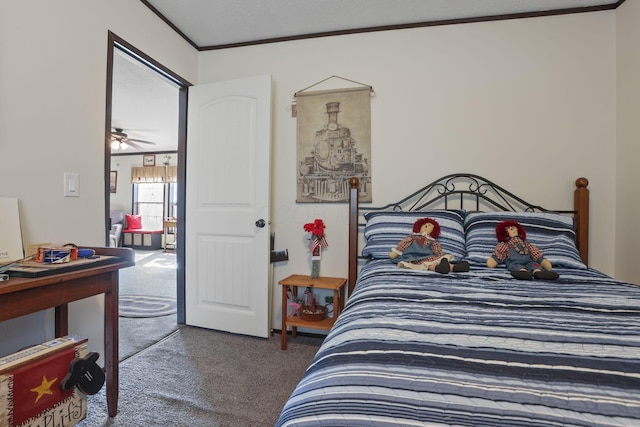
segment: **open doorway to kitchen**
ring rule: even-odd
[[[136,267],[120,270],[120,360],[125,359],[168,335],[184,323],[184,252],[183,243],[184,194],[186,127],[186,104],[188,83],[112,33],[109,33],[105,135],[105,209],[106,239],[108,245],[129,247],[136,252]]]

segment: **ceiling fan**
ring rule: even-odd
[[[129,138],[127,133],[124,132],[122,128],[113,128],[111,135],[111,148],[114,150],[125,150],[130,147],[140,150],[144,148],[137,143],[155,145],[155,142],[133,138]]]

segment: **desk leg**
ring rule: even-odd
[[[117,409],[119,390],[119,371],[118,366],[119,360],[118,311],[119,291],[118,276],[118,272],[116,271],[111,273],[111,283],[110,290],[105,293],[105,317],[104,321],[105,327],[105,360],[106,382],[106,393],[108,412],[109,417],[114,417],[117,413]]]
[[[54,312],[55,325],[54,330],[55,337],[62,337],[68,335],[68,304],[63,304],[55,307]]]

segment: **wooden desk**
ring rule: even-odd
[[[55,307],[55,337],[68,335],[68,303],[95,295],[104,294],[105,302],[104,316],[106,391],[108,413],[111,418],[117,414],[118,391],[118,327],[119,269],[135,265],[135,254],[130,248],[94,248],[97,255],[106,255],[119,257],[116,262],[48,276],[33,278],[11,277],[8,281],[0,282],[0,322],[28,314]]]

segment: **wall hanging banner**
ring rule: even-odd
[[[349,202],[349,178],[358,177],[360,184],[360,202],[371,202],[371,113],[370,98],[371,88],[367,86],[362,88],[352,88],[296,93],[297,125],[297,203]]]

